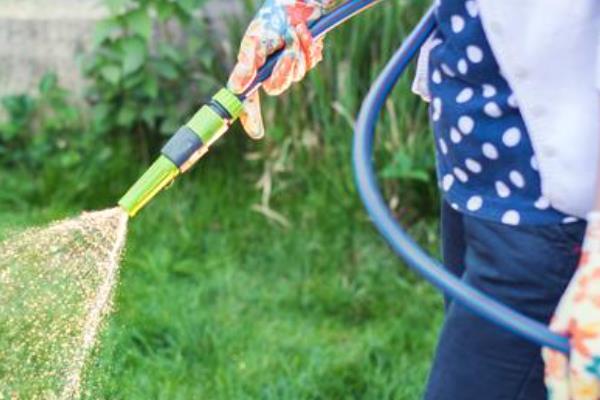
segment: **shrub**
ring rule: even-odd
[[[95,130],[116,135],[132,135],[142,153],[146,155],[178,128],[185,116],[191,112],[215,86],[215,74],[217,59],[207,34],[207,27],[197,13],[204,0],[104,0],[111,14],[96,25],[92,52],[83,58],[83,72],[90,81],[87,98],[92,107]]]
[[[0,122],[0,162],[7,167],[18,165],[34,168],[38,168],[50,159],[65,168],[71,168],[82,160],[81,151],[88,143],[82,140],[84,127],[83,121],[77,108],[70,100],[68,92],[59,86],[56,75],[49,73],[42,78],[38,86],[38,94],[23,94],[4,97],[0,101],[6,118]]]

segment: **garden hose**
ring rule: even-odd
[[[207,153],[211,145],[221,137],[239,117],[242,111],[242,103],[246,97],[259,88],[261,83],[269,78],[282,52],[280,51],[271,56],[257,74],[256,78],[243,94],[237,95],[224,88],[217,93],[208,104],[203,106],[186,125],[179,129],[163,148],[159,157],[118,202],[119,206],[132,218],[159,193],[168,186],[180,175],[188,170],[203,156]],[[309,26],[314,39],[321,37],[348,19],[382,0],[355,0],[348,1]]]
[[[212,99],[209,103],[196,112],[189,122],[178,130],[162,149],[159,157],[141,177],[118,202],[119,206],[127,212],[130,217],[134,216],[160,192],[180,175],[190,169],[201,157],[207,153],[211,145],[219,139],[239,117],[242,111],[242,100],[226,89],[222,89]]]
[[[410,267],[443,292],[480,316],[533,342],[569,354],[570,347],[568,339],[552,332],[544,325],[513,310],[468,285],[448,271],[438,262],[433,259],[407,234],[396,220],[387,206],[378,186],[373,164],[373,147],[376,124],[382,109],[393,88],[419,49],[434,30],[436,24],[433,10],[429,10],[390,61],[372,87],[364,101],[356,124],[353,151],[355,178],[361,198],[374,224],[392,248]],[[199,110],[189,123],[180,129],[162,150],[162,154],[118,203],[132,217],[157,194],[182,173],[189,169],[208,149],[216,140],[222,136],[239,116],[242,110],[242,103],[246,96],[259,87],[262,82],[270,76],[280,54],[276,52],[259,72],[256,80],[244,94],[237,96],[225,89],[216,94],[210,103]],[[318,38],[354,15],[382,0],[350,0],[323,17],[310,27],[313,37]]]

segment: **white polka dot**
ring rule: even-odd
[[[433,121],[438,121],[440,118],[442,110],[442,104],[441,99],[437,97],[433,99],[432,106],[432,117]]]
[[[478,15],[478,6],[475,0],[468,0],[465,2],[465,6],[467,11],[470,16],[474,18],[475,17]]]
[[[457,69],[460,73],[464,75],[467,74],[468,70],[468,65],[466,60],[464,59],[460,59],[457,64]]]
[[[451,24],[452,30],[454,33],[458,33],[462,31],[464,29],[465,23],[464,18],[458,15],[453,15],[451,18]]]
[[[432,81],[437,84],[440,84],[442,81],[442,77],[440,71],[437,69],[435,69],[432,74]]]
[[[518,105],[516,97],[513,92],[508,98],[507,101],[508,105],[514,108],[518,108]]]
[[[462,135],[460,133],[456,128],[452,127],[450,131],[450,137],[452,142],[456,144],[460,143],[462,139]]]
[[[504,144],[508,147],[513,147],[519,144],[521,140],[521,133],[520,129],[515,127],[511,127],[504,132],[502,139]]]
[[[453,175],[449,174],[448,174],[444,176],[442,180],[442,189],[446,192],[448,192],[451,188],[454,183],[455,179]]]
[[[508,210],[510,211],[505,212],[503,216],[502,217],[502,222],[506,224],[513,225],[518,225],[520,221],[520,215],[517,211],[513,210]]]
[[[485,157],[489,159],[495,160],[499,158],[498,152],[496,148],[493,144],[489,143],[484,143],[482,146],[482,150]]]
[[[495,184],[496,191],[499,197],[504,198],[506,198],[510,196],[511,192],[510,188],[503,182],[501,181],[496,181]]]
[[[444,139],[443,138],[439,138],[438,143],[439,143],[439,147],[442,154],[446,155],[448,152],[448,148],[446,143]]]
[[[484,107],[484,112],[489,116],[493,118],[498,118],[502,116],[502,112],[500,108],[497,103],[493,102],[488,102]]]
[[[457,103],[464,103],[468,101],[472,98],[474,93],[472,89],[470,88],[465,88],[457,95],[456,100]]]
[[[514,170],[510,172],[509,177],[510,181],[517,187],[522,189],[525,185],[525,181],[523,175],[519,172],[515,170]]]
[[[469,211],[476,211],[480,209],[483,205],[483,201],[482,197],[478,196],[472,196],[468,201],[466,206]]]
[[[458,211],[460,209],[458,205],[459,204],[453,203],[452,202],[451,206],[453,209]]]
[[[457,167],[456,166],[453,170],[454,174],[462,183],[466,183],[468,181],[468,177],[467,173],[463,170]]]
[[[550,206],[550,201],[546,198],[543,196],[541,196],[534,204],[535,207],[541,210],[544,210],[549,208]]]
[[[571,217],[566,217],[561,221],[565,224],[573,223],[578,221],[578,218],[570,216]]]
[[[532,156],[530,162],[531,166],[533,170],[538,171],[539,168],[537,158],[534,156]]]
[[[442,65],[441,63],[441,68],[444,73],[445,74],[450,77],[455,77],[456,75],[454,72],[447,64],[443,63]]]
[[[496,95],[497,94],[497,90],[496,89],[493,85],[489,84],[484,84],[482,85],[483,91],[483,96],[486,98],[490,98]]]
[[[483,51],[477,46],[473,45],[469,45],[466,50],[468,59],[472,62],[475,63],[480,63],[483,59]]]
[[[465,161],[465,165],[470,171],[474,173],[478,173],[482,172],[482,165],[477,161],[473,159],[469,158],[468,157]]]
[[[474,121],[471,117],[467,116],[461,116],[458,121],[458,127],[461,132],[466,135],[470,134],[473,130],[474,126]]]

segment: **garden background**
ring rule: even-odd
[[[402,265],[376,233],[364,211],[354,185],[351,163],[352,124],[362,99],[377,74],[428,5],[424,0],[388,0],[328,35],[324,62],[301,84],[277,99],[265,99],[264,110],[268,137],[260,143],[249,141],[237,127],[188,175],[184,177],[133,220],[114,309],[86,373],[86,397],[114,399],[418,399],[422,390],[441,318],[442,298]],[[257,4],[244,0],[241,15],[225,15],[216,31],[205,15],[203,0],[104,0],[105,16],[95,24],[91,47],[76,53],[84,93],[63,89],[55,71],[48,71],[33,91],[5,95],[0,102],[0,238],[15,229],[45,223],[86,210],[110,207],[149,164],[169,135],[226,80],[239,39]],[[386,108],[377,149],[381,182],[394,213],[429,250],[437,252],[437,201],[432,140],[428,129],[425,105],[411,93],[409,76],[401,81]]]

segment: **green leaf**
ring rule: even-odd
[[[104,0],[104,2],[112,14],[116,14],[121,13],[129,2],[129,0]]]
[[[163,77],[170,80],[175,80],[178,76],[178,72],[175,66],[170,62],[166,60],[158,60],[155,64],[156,71]]]
[[[128,128],[132,125],[136,118],[137,114],[136,110],[125,105],[120,108],[117,117],[117,123],[119,126]]]
[[[192,17],[194,12],[202,5],[202,1],[196,0],[179,0],[176,4],[182,11],[186,13],[191,17]]]
[[[141,36],[146,40],[150,39],[152,32],[152,20],[148,13],[146,9],[141,8],[133,11],[129,13],[126,17],[126,22],[129,29],[133,32]]]
[[[161,43],[159,46],[160,55],[168,59],[177,64],[184,64],[184,58],[179,50],[174,46],[167,43]]]
[[[156,120],[158,116],[158,109],[155,107],[150,106],[152,107],[146,107],[142,112],[142,119],[148,126],[153,127],[154,127]]]
[[[146,44],[140,37],[130,37],[125,39],[121,43],[121,48],[123,56],[123,74],[128,75],[137,71],[145,64],[147,52]]]
[[[30,96],[26,95],[16,95],[12,96],[9,96],[2,98],[1,103],[5,110],[9,115],[12,120],[19,121],[24,121],[28,119],[31,114],[35,111],[37,104],[36,99]]]
[[[157,80],[155,78],[151,77],[147,77],[144,81],[143,85],[143,89],[145,94],[152,99],[156,99],[158,97],[159,89],[159,84]]]
[[[51,72],[44,74],[38,86],[40,93],[45,94],[49,93],[51,91],[57,87],[57,85],[58,79],[56,74]]]
[[[100,71],[101,76],[107,81],[112,84],[114,85],[118,84],[121,78],[121,70],[119,67],[112,65],[107,65],[103,67],[102,67]]]
[[[95,27],[93,38],[93,45],[97,46],[103,43],[107,39],[112,36],[114,32],[120,31],[120,25],[117,18],[109,18],[98,22]]]
[[[174,11],[173,3],[165,2],[161,2],[157,4],[156,3],[155,8],[159,19],[162,23],[168,19],[173,15]]]

